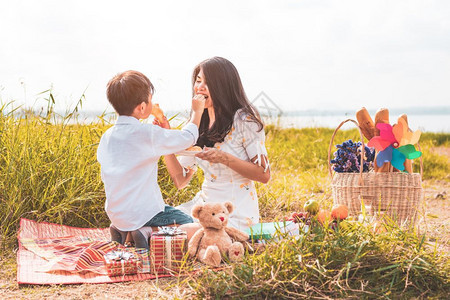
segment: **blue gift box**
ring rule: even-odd
[[[300,234],[300,229],[299,224],[292,221],[286,221],[284,222],[278,222],[260,223],[256,224],[251,227],[246,229],[245,232],[249,234],[250,238],[253,240],[278,240],[285,236],[295,236]],[[302,231],[306,231],[307,229],[305,225],[302,229]]]

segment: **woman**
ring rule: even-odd
[[[206,97],[205,108],[200,124],[197,145],[203,148],[203,151],[192,156],[181,156],[177,159],[174,155],[165,157],[167,168],[177,188],[181,189],[187,185],[198,167],[202,168],[205,176],[201,191],[192,200],[177,207],[186,213],[191,214],[191,209],[195,204],[203,202],[221,202],[230,201],[234,204],[235,209],[229,220],[228,225],[241,230],[259,222],[259,214],[258,201],[254,181],[266,183],[270,180],[270,171],[265,142],[264,126],[257,111],[249,102],[242,85],[239,74],[231,62],[221,57],[214,57],[201,62],[194,70],[192,80],[194,97]]]

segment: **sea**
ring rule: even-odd
[[[355,111],[347,110],[335,110],[331,111],[321,110],[289,111],[274,110],[268,111],[271,113],[265,113],[264,110],[259,110],[265,124],[273,124],[282,128],[312,128],[316,127],[335,128],[342,122],[348,119],[352,119],[356,120]],[[407,114],[409,126],[412,131],[419,130],[423,132],[446,133],[450,133],[450,106],[446,107],[434,108],[418,108],[390,110],[390,123],[395,124],[399,115]],[[76,120],[73,120],[68,122],[89,123],[99,121],[99,116],[103,115],[103,119],[110,123],[114,123],[116,116],[114,112],[79,111]],[[166,111],[165,114],[169,119],[172,127],[182,124],[189,118],[189,111]],[[345,129],[355,128],[353,123],[348,122],[340,128]],[[376,110],[368,110],[370,115],[374,118]],[[60,112],[61,117],[68,113]],[[151,116],[147,122],[153,122]]]
[[[321,110],[289,111],[284,111],[278,110],[274,112],[273,110],[267,113],[260,109],[260,113],[263,119],[265,124],[273,124],[282,128],[306,128],[315,127],[336,128],[342,122],[348,119],[352,119],[356,120],[356,111],[346,110],[329,111]],[[399,116],[403,114],[407,114],[408,122],[410,129],[414,131],[419,129],[423,132],[446,133],[450,133],[450,107],[441,107],[432,109],[426,108],[394,109],[390,110],[390,122],[392,125],[396,123]],[[354,128],[353,122],[348,122],[340,128],[344,129],[349,129]],[[186,112],[177,115],[186,120],[188,113]],[[373,119],[377,110],[368,110]],[[175,115],[175,112],[169,112],[168,115]],[[180,120],[180,118],[175,118],[173,123],[177,123],[176,119]]]
[[[278,118],[263,116],[263,118],[266,124],[274,124],[283,128],[295,128],[318,127],[335,128],[343,121],[350,119],[356,120],[355,115],[345,114],[326,115],[326,114],[319,115],[311,114],[304,114],[300,115],[283,115]],[[419,130],[423,132],[446,133],[450,133],[450,114],[422,114],[418,115],[412,114],[408,114],[408,120],[409,126],[412,131]],[[350,129],[355,126],[350,122],[348,122],[340,128],[344,129]],[[390,122],[394,125],[397,121],[397,117]]]

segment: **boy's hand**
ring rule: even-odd
[[[153,124],[161,127],[166,129],[170,129],[171,128],[169,123],[166,117],[164,117],[164,121],[162,122],[159,121],[155,118],[153,122]]]
[[[204,95],[200,94],[198,94],[194,96],[192,100],[192,110],[195,112],[202,114],[204,109],[206,99]]]

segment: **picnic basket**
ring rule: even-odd
[[[392,167],[390,172],[363,172],[362,166],[359,173],[340,173],[332,171],[331,162],[331,152],[335,135],[342,125],[348,122],[352,122],[357,126],[360,136],[363,148],[364,150],[364,138],[358,123],[354,120],[348,119],[340,123],[340,124],[335,130],[331,138],[328,151],[328,167],[331,180],[332,193],[334,205],[343,204],[347,206],[349,210],[349,215],[357,216],[361,213],[363,204],[365,209],[366,214],[372,216],[378,216],[383,215],[387,216],[401,225],[408,224],[414,225],[417,218],[417,214],[422,198],[422,179],[423,167],[422,156],[420,159],[420,173],[415,173],[393,172]],[[360,167],[364,161],[364,155],[361,155]]]

